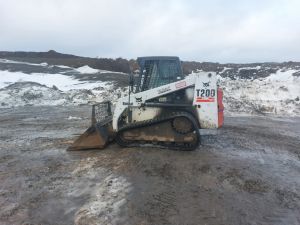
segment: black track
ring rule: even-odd
[[[118,132],[116,136],[116,141],[120,146],[127,147],[140,147],[146,145],[144,144],[149,144],[153,147],[168,148],[168,149],[188,151],[194,150],[199,146],[200,142],[200,135],[196,119],[190,113],[184,112],[174,112],[164,116],[149,120],[134,123],[128,124],[122,127]],[[164,142],[152,141],[132,141],[124,140],[122,137],[122,133],[125,131],[132,129],[144,127],[168,121],[172,124],[172,120],[177,117],[184,117],[191,121],[194,127],[193,131],[191,132],[196,132],[197,134],[197,141],[193,143]]]

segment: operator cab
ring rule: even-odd
[[[140,70],[139,76],[136,88],[136,92],[140,92],[148,90],[180,80],[184,78],[180,61],[178,57],[164,56],[160,56],[156,57],[139,57],[137,60]]]

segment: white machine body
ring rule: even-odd
[[[218,128],[220,125],[218,114],[218,93],[216,73],[210,72],[200,72],[191,74],[185,78],[185,79],[145,91],[133,94],[130,95],[119,99],[114,110],[112,125],[114,131],[118,131],[118,123],[119,119],[125,110],[130,107],[132,114],[132,121],[142,121],[154,118],[160,113],[161,109],[160,107],[149,107],[145,106],[145,102],[154,98],[162,97],[166,95],[180,90],[185,88],[186,95],[191,101],[197,112],[200,129],[207,129]]]

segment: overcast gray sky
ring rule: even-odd
[[[146,55],[176,55],[185,60],[224,62],[251,62],[300,60],[300,0],[209,0],[205,1],[197,0],[0,0],[0,50],[46,51],[52,49],[61,52],[94,57],[115,57],[133,58]]]

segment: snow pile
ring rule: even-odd
[[[76,79],[71,76],[60,74],[47,74],[39,73],[27,74],[19,72],[0,71],[0,107],[12,107],[30,105],[74,105],[94,103],[106,100],[113,100],[117,99],[121,92],[121,88],[115,88],[114,85],[108,82],[94,81],[95,82],[81,81]]]
[[[98,73],[99,71],[98,69],[94,69],[90,67],[87,65],[74,69],[78,72],[84,74],[91,74]]]
[[[265,78],[253,79],[253,80],[237,78],[233,79],[229,78],[230,77],[223,78],[219,75],[219,84],[222,88],[224,92],[224,98],[225,112],[230,114],[237,113],[260,113],[264,114],[269,113],[281,115],[300,115],[300,76],[297,76],[297,70],[291,69],[279,70],[276,72]]]
[[[65,103],[68,96],[58,90],[53,89],[41,84],[32,82],[18,82],[13,84],[12,84],[7,87],[0,89],[0,103],[2,107],[8,107],[28,105],[60,105]]]
[[[35,63],[20,62],[11,60],[0,59],[0,63],[5,64],[21,64],[35,66],[43,68],[47,67],[47,72],[39,73],[28,73],[28,68],[27,69],[27,73],[21,71],[19,72],[14,72],[6,70],[0,70],[0,107],[12,107],[30,105],[66,105],[91,104],[107,100],[115,101],[121,94],[124,90],[115,86],[112,82],[102,81],[92,76],[90,80],[88,74],[96,74],[107,73],[108,71],[94,69],[88,66],[86,66],[75,68],[64,66],[51,66],[46,63],[35,64]],[[59,67],[67,70],[54,73],[53,74],[52,67]],[[87,74],[84,81],[81,80],[81,74]],[[18,69],[23,67],[17,67]]]
[[[105,99],[110,98],[106,94],[108,90],[104,91],[103,95],[100,91],[84,90],[86,89],[76,90],[71,90],[64,92],[54,87],[51,88],[41,84],[33,82],[17,82],[4,88],[0,89],[0,107],[10,107],[30,105],[74,105],[85,104],[103,101],[105,96]],[[111,97],[113,100],[115,92],[111,90],[112,94]]]

